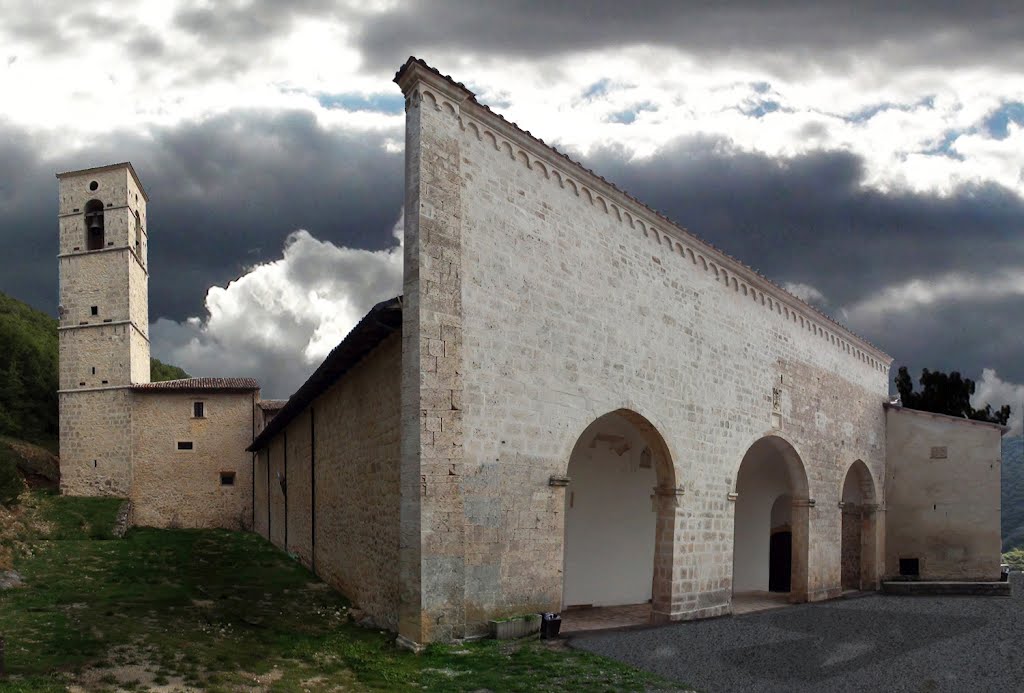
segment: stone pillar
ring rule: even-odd
[[[881,527],[884,510],[877,504],[865,504],[861,506],[861,530],[862,534],[861,551],[861,590],[877,590],[880,585],[880,575],[883,564]]]
[[[862,588],[864,568],[868,555],[865,551],[864,543],[865,531],[861,506],[851,502],[843,502],[841,506],[841,540],[840,544],[841,576],[841,589],[846,590],[858,590]]]
[[[465,545],[463,499],[462,394],[461,215],[460,134],[459,107],[469,94],[412,60],[395,76],[406,97],[406,133],[403,310],[401,488],[399,567],[399,635],[402,643],[415,648],[432,641],[447,641],[465,635]]]
[[[810,510],[814,505],[814,501],[810,499],[793,499],[791,507],[792,560],[790,602],[799,603],[808,601],[809,583],[809,528]]]
[[[654,488],[654,499],[657,511],[651,618],[652,622],[661,623],[677,620],[684,610],[680,580],[681,569],[677,554],[676,537],[681,533],[679,508],[683,494],[683,488],[658,486]]]

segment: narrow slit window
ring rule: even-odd
[[[177,441],[177,450],[182,451],[190,451],[194,449],[193,442],[191,441]]]
[[[205,418],[205,409],[204,402],[200,401],[195,401],[197,402],[193,402],[193,418]]]
[[[92,316],[98,316],[98,306],[91,306],[91,307],[90,311]]]

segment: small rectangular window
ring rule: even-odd
[[[235,472],[231,471],[232,472],[220,472],[220,482],[222,486],[234,486],[235,482]]]
[[[205,411],[204,402],[200,401],[193,402],[193,418],[205,418]]]
[[[919,566],[919,558],[899,558],[899,568],[901,576],[912,577],[919,577],[920,573]]]
[[[177,441],[177,449],[180,451],[189,451],[193,450],[193,441]]]
[[[98,316],[98,306],[91,306],[91,315],[94,316]]]

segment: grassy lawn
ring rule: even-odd
[[[216,530],[131,530],[124,539],[111,539],[110,530],[119,502],[105,499],[63,498],[39,492],[27,495],[18,514],[22,533],[14,563],[26,586],[0,592],[0,634],[6,636],[9,679],[0,683],[0,691],[126,690],[295,691],[362,690],[501,691],[594,691],[677,690],[672,685],[606,659],[533,640],[510,643],[486,641],[456,646],[435,646],[419,656],[397,649],[390,634],[350,624],[346,601],[301,566],[256,535]]]

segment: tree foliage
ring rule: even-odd
[[[191,377],[188,373],[179,367],[164,363],[155,358],[151,358],[150,377],[152,382],[158,382],[181,379],[186,379]]]
[[[58,438],[58,322],[54,318],[34,309],[22,302],[0,293],[0,434],[37,443],[51,443]],[[155,381],[188,378],[188,374],[180,368],[151,359],[151,379]]]
[[[19,301],[0,293],[0,433],[28,440],[39,441],[56,439],[58,432],[57,401],[58,377],[58,350],[57,321]]]
[[[972,407],[970,400],[975,391],[974,380],[963,378],[957,370],[947,374],[943,372],[923,369],[919,382],[921,388],[920,392],[915,392],[913,382],[906,367],[900,367],[894,381],[904,407],[1004,425],[1008,422],[1011,412],[1010,405],[1005,405],[995,412],[987,403],[983,409],[976,409]]]

